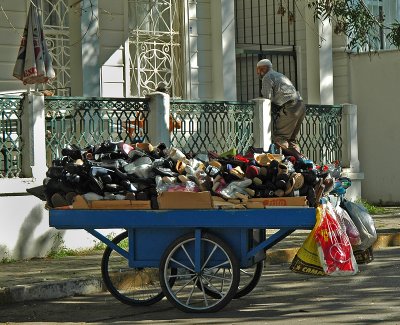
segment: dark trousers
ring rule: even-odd
[[[297,142],[297,136],[300,130],[303,121],[305,116],[305,106],[303,100],[298,100],[297,102],[293,102],[289,103],[283,105],[281,109],[279,110],[277,119],[275,123],[275,128],[273,136],[273,142],[284,149],[289,148],[296,148],[296,150],[300,151]]]

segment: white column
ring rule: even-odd
[[[360,171],[360,163],[358,157],[358,148],[357,125],[357,106],[350,104],[343,105],[342,113],[343,125],[342,123],[343,145],[343,155],[344,153],[343,162],[344,166],[348,167],[351,172],[356,172],[356,173]]]
[[[360,164],[358,156],[358,148],[357,125],[357,105],[345,104],[342,110],[342,122],[343,156],[342,163],[343,169],[342,176],[349,177],[352,181],[352,185],[347,191],[346,198],[353,201],[362,197],[361,181],[364,179],[364,173],[360,171]]]
[[[197,21],[197,2],[193,0],[187,0],[187,3],[185,0],[185,21],[184,19],[185,40],[184,44],[185,48],[184,54],[185,76],[185,87],[186,97],[189,99],[199,99],[199,93],[198,60],[198,44]]]
[[[264,152],[268,150],[271,143],[272,129],[271,105],[271,101],[268,99],[261,98],[252,99],[255,103],[253,125],[254,147],[259,148],[263,148]]]
[[[46,175],[47,168],[46,163],[45,122],[44,95],[36,92],[31,92],[26,95],[23,106],[22,131],[22,136],[24,140],[22,170],[25,177],[30,177],[34,178],[36,182],[41,184]]]
[[[313,11],[306,6],[305,10],[306,30],[306,48],[304,49],[305,53],[304,52],[306,63],[307,103],[312,104],[320,104],[320,77],[319,73],[320,69],[319,60],[319,39],[318,34],[316,31],[317,24],[312,24],[313,20],[314,22]]]
[[[82,62],[83,88],[83,96],[96,97],[100,97],[100,84],[101,80],[100,75],[100,56],[99,33],[99,23],[98,0],[83,0],[81,3],[81,40]]]
[[[170,145],[169,125],[170,107],[170,95],[160,92],[154,92],[146,96],[150,99],[150,110],[147,121],[148,121],[148,134],[150,141],[154,146],[160,143],[165,143],[168,148]]]
[[[236,88],[236,66],[235,39],[235,26],[234,1],[228,0],[215,0],[210,1],[211,13],[212,61],[212,75],[213,99],[218,100],[227,100],[236,101],[237,99]]]
[[[319,91],[320,89],[320,99],[322,105],[334,105],[333,88],[333,65],[332,42],[332,25],[327,19],[322,22],[319,22],[319,33],[321,37],[319,51],[319,62],[320,84]]]

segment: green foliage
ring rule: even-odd
[[[374,215],[379,215],[384,214],[389,212],[383,207],[376,206],[363,199],[359,199],[355,202],[358,202],[362,204],[368,211],[369,214]]]
[[[378,50],[380,41],[380,29],[388,32],[387,38],[390,43],[400,49],[400,26],[398,22],[392,24],[388,26],[384,25],[382,17],[375,17],[369,10],[364,0],[309,0],[308,7],[314,10],[314,19],[323,21],[328,18],[333,24],[335,34],[345,34],[349,38],[348,49],[359,52],[362,49],[367,49],[369,52]]]
[[[49,253],[47,257],[52,258],[60,258],[68,256],[82,256],[90,254],[96,252],[103,251],[108,246],[102,242],[98,240],[94,240],[93,246],[88,248],[82,249],[72,249],[66,248],[63,240],[57,237],[58,244],[54,246]],[[110,241],[115,237],[115,233],[111,233],[106,236]],[[126,247],[122,247],[127,249],[128,245],[126,243]]]

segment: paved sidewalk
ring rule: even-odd
[[[101,265],[102,251],[91,255],[68,257],[57,259],[34,259],[0,264],[0,305],[9,303],[33,300],[42,300],[53,299],[80,294],[86,294],[98,292],[104,290],[102,283],[100,265]],[[373,216],[378,235],[378,239],[374,245],[374,249],[379,249],[387,247],[400,246],[400,208],[393,208],[390,214]],[[298,230],[267,252],[267,263],[274,264],[287,263],[291,261],[309,232]]]

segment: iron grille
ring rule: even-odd
[[[176,100],[171,102],[170,111],[174,125],[181,126],[172,128],[170,137],[172,145],[179,148],[187,153],[207,153],[208,151],[223,152],[235,147],[238,152],[246,152],[249,147],[254,144],[253,129],[254,103],[247,103],[220,101],[207,102],[201,101]]]
[[[292,81],[296,88],[298,88],[297,79],[297,60],[295,48],[295,41],[296,37],[295,28],[295,4],[294,0],[270,0],[266,1],[256,0],[235,0],[236,46],[236,74],[237,96],[239,101],[247,101],[260,96],[261,83],[255,72],[257,62],[262,59],[267,58],[272,62],[275,70],[284,74]]]
[[[342,106],[318,105],[306,105],[306,115],[301,128],[298,141],[302,152],[305,155],[315,162],[321,164],[325,164],[343,160],[342,159],[342,146],[343,142],[341,129],[342,119]],[[274,105],[272,110],[273,130],[275,129],[275,123],[278,113],[278,107]]]
[[[148,126],[147,119],[149,112],[149,99],[143,98],[111,98],[45,97],[46,129],[47,163],[50,164],[52,160],[61,156],[61,150],[69,144],[75,144],[83,148],[106,141],[123,141],[129,143],[148,141]]]
[[[0,112],[1,116],[0,121],[0,130],[1,134],[0,143],[0,178],[6,178],[21,177],[22,175],[21,167],[22,163],[22,147],[23,145],[21,137],[22,125],[21,119],[22,113],[22,97],[7,97],[5,98],[0,98]]]

